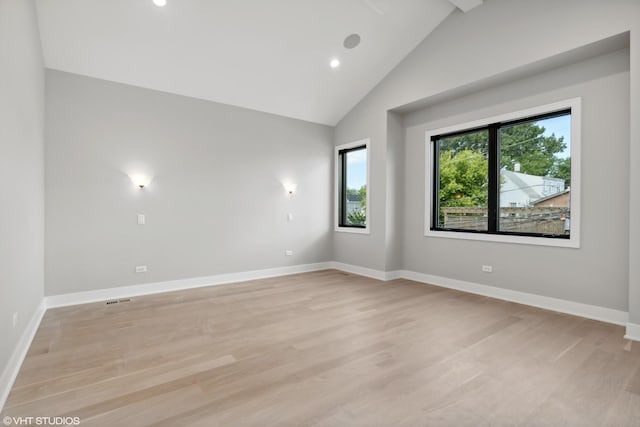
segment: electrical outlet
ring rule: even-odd
[[[14,312],[13,314],[12,321],[12,325],[14,329],[17,326],[18,322],[18,312]]]
[[[482,271],[487,273],[491,273],[492,271],[492,266],[490,265],[482,265]]]
[[[286,256],[291,256],[293,255],[293,251],[291,250],[286,250],[285,253]]]
[[[137,274],[138,273],[146,273],[147,271],[147,266],[136,266],[135,270]]]

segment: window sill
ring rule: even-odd
[[[576,249],[580,248],[579,237],[574,234],[570,239],[559,239],[538,237],[502,235],[458,232],[446,231],[436,231],[427,229],[424,235],[427,237],[446,238],[455,239],[505,243],[555,247],[572,248]]]
[[[333,231],[340,232],[358,234],[370,234],[370,230],[368,227],[366,228],[344,227],[335,227]]]

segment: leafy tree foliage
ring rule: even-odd
[[[439,197],[444,206],[451,207],[470,207],[474,206],[487,207],[488,181],[488,162],[484,155],[469,149],[464,149],[455,153],[451,151],[443,151],[440,155],[440,186]]]
[[[440,187],[439,196],[442,207],[486,207],[488,194],[488,131],[479,131],[440,140]],[[566,185],[570,185],[570,158],[560,158],[555,156],[567,149],[563,137],[544,136],[545,128],[534,123],[523,123],[500,129],[500,169],[514,170],[516,164],[520,164],[520,172],[527,174],[541,176],[550,176],[565,179]]]
[[[555,163],[551,172],[551,176],[564,179],[565,181],[565,187],[569,187],[571,184],[571,158],[564,158],[559,160]]]
[[[570,176],[569,160],[555,157],[559,153],[563,152],[567,147],[563,137],[549,136],[544,136],[545,128],[534,123],[524,123],[502,128],[499,135],[500,141],[500,169],[514,170],[515,164],[519,163],[521,172],[527,174],[541,176],[547,175],[567,180]],[[455,154],[464,150],[469,150],[486,155],[488,150],[488,131],[480,131],[441,140],[441,152],[451,150]]]
[[[366,211],[362,209],[358,210],[356,210],[348,214],[348,218],[349,224],[358,225],[366,225]]]
[[[365,184],[359,190],[353,189],[347,189],[347,194],[353,195],[358,194],[361,196],[360,205],[360,209],[351,212],[347,215],[348,223],[356,225],[366,225],[366,210],[367,208],[366,203],[366,199],[367,189]]]
[[[562,137],[557,138],[554,134],[548,137],[543,136],[545,128],[532,123],[526,123],[512,126],[502,129],[499,136],[500,140],[501,153],[500,166],[512,171],[516,163],[520,164],[522,173],[539,176],[544,176],[551,175],[555,167],[561,159],[556,158],[555,155],[567,149]]]

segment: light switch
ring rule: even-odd
[[[140,225],[144,225],[145,223],[145,215],[143,214],[138,214],[137,217],[137,223]]]
[[[287,216],[287,220],[290,222],[294,221],[293,220],[293,215],[292,213],[288,213]]]

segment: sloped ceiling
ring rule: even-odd
[[[150,0],[38,0],[37,5],[46,66],[50,68],[192,97],[204,99],[333,126],[421,41],[457,7],[467,10],[480,0],[391,0],[167,0],[166,6],[158,7]],[[342,41],[353,32],[361,35],[361,43],[356,49],[346,49]],[[330,59],[336,57],[342,62],[339,68],[333,70],[329,65]]]

